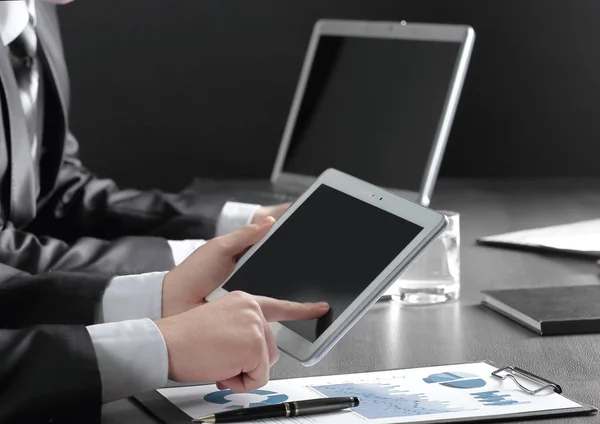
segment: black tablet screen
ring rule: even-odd
[[[325,185],[321,185],[314,192],[240,268],[223,287],[229,291],[240,290],[253,294],[301,302],[327,301],[331,307],[330,313],[318,320],[286,322],[282,324],[311,342],[316,340],[385,268],[421,231],[422,227]]]

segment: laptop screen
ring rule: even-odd
[[[332,167],[373,183],[385,187],[419,191],[449,89],[461,46],[459,42],[453,42],[331,36],[321,36],[316,51],[283,167],[283,172],[317,177],[326,168]]]

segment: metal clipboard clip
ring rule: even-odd
[[[500,380],[504,380],[507,378],[511,379],[519,388],[530,395],[534,395],[551,388],[557,394],[562,393],[562,388],[557,384],[526,371],[517,367],[508,366],[508,367],[501,368],[496,370],[491,373],[492,376]],[[521,378],[539,385],[540,387],[536,389],[530,389],[526,387],[517,380]]]

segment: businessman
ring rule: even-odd
[[[321,303],[294,303],[235,292],[205,305],[204,298],[225,280],[232,270],[236,260],[246,249],[261,239],[271,227],[275,220],[268,218],[261,222],[212,240],[200,248],[172,271],[107,279],[97,274],[51,273],[32,277],[0,264],[0,422],[4,424],[19,423],[98,423],[101,403],[163,387],[169,378],[183,382],[217,382],[219,387],[241,392],[257,389],[268,381],[270,367],[278,360],[278,350],[267,322],[318,318],[327,312],[329,305]]]
[[[269,215],[277,217],[286,209],[285,205],[269,208],[230,202],[214,196],[202,195],[189,191],[175,195],[153,191],[119,190],[112,181],[98,178],[83,166],[78,157],[78,143],[69,128],[69,83],[54,3],[62,3],[66,1],[17,0],[0,2],[0,262],[32,274],[53,270],[98,272],[112,274],[128,274],[171,269],[202,244],[200,240],[229,232]]]

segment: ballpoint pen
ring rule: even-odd
[[[232,423],[244,421],[261,419],[285,417],[294,417],[304,415],[309,415],[333,412],[348,408],[359,406],[359,399],[356,397],[335,397],[333,398],[319,398],[317,399],[285,402],[273,405],[254,407],[222,412],[204,416],[193,419],[192,422],[219,423]]]

